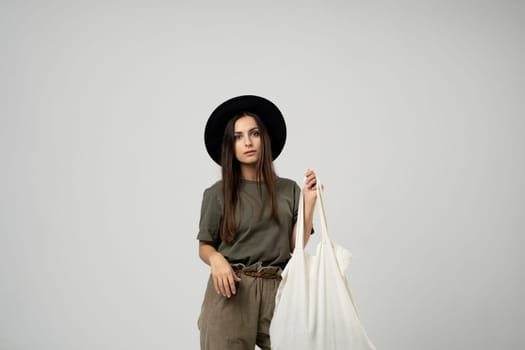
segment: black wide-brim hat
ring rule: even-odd
[[[211,114],[207,122],[204,135],[206,148],[211,158],[219,165],[221,165],[221,151],[224,134],[227,123],[234,117],[241,112],[250,112],[257,115],[265,125],[271,141],[272,156],[274,160],[278,157],[284,147],[286,139],[286,126],[284,118],[281,112],[276,105],[267,99],[259,96],[251,95],[243,95],[229,99],[218,106]]]

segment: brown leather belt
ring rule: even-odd
[[[247,271],[240,269],[235,269],[235,272],[244,274],[244,275],[257,278],[270,279],[281,279],[281,276],[273,273],[268,273],[253,271]]]

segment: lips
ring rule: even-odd
[[[244,155],[248,156],[253,155],[257,152],[254,150],[253,150],[251,151],[244,152]]]

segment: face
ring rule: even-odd
[[[236,121],[234,125],[234,144],[235,156],[240,163],[246,165],[255,165],[260,157],[260,150],[261,142],[260,131],[254,118],[250,116],[243,116]]]

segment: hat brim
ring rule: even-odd
[[[271,141],[272,157],[275,160],[279,155],[284,147],[286,139],[286,126],[284,118],[281,112],[275,104],[268,100],[262,97],[253,95],[243,95],[229,99],[218,106],[211,114],[207,122],[204,135],[206,148],[209,155],[218,165],[221,165],[221,152],[224,133],[227,123],[240,112],[245,111],[253,113],[260,117],[266,128]]]

